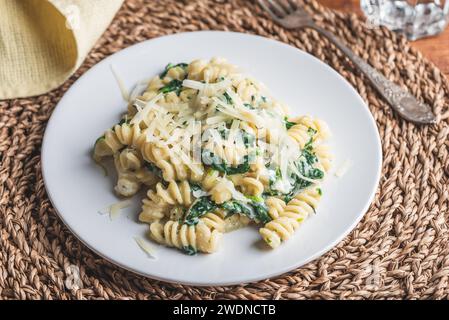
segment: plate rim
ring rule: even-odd
[[[375,120],[367,104],[353,86],[339,73],[329,65],[311,54],[298,48],[283,42],[273,39],[254,34],[240,32],[209,30],[203,30],[201,31],[183,32],[160,36],[142,41],[129,46],[109,55],[96,63],[82,74],[67,90],[58,102],[47,122],[42,142],[41,151],[41,168],[45,189],[48,197],[59,219],[63,222],[65,226],[79,241],[89,249],[107,261],[128,271],[147,278],[169,283],[189,285],[202,287],[209,286],[225,286],[243,284],[259,281],[280,276],[288,272],[301,267],[317,259],[327,253],[351,233],[367,212],[374,200],[380,181],[383,164],[383,151],[379,131]],[[378,150],[377,165],[375,176],[376,182],[370,190],[370,195],[361,211],[348,227],[337,237],[326,246],[297,263],[280,268],[273,272],[261,275],[256,275],[250,278],[246,277],[244,281],[237,279],[233,281],[211,282],[201,282],[187,281],[161,276],[157,276],[142,272],[132,267],[127,266],[99,251],[92,246],[79,234],[74,230],[59,211],[55,204],[51,192],[48,187],[46,173],[46,161],[48,134],[48,128],[52,126],[52,120],[60,113],[63,108],[58,106],[65,101],[69,92],[74,88],[80,85],[84,77],[95,71],[98,66],[109,62],[114,57],[126,54],[127,51],[146,45],[149,42],[156,42],[164,39],[182,37],[186,35],[193,35],[197,34],[220,34],[229,36],[250,37],[258,38],[263,41],[267,41],[280,46],[295,50],[313,60],[332,73],[353,93],[355,98],[364,106],[363,110],[367,114],[371,126],[374,128],[376,145],[374,147]]]

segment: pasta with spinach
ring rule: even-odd
[[[270,247],[275,248],[294,234],[303,220],[315,212],[322,193],[320,185],[332,164],[332,154],[326,142],[331,135],[325,122],[310,116],[289,117],[287,106],[273,98],[265,86],[222,58],[208,60],[198,60],[187,63],[168,64],[160,74],[149,81],[145,91],[130,100],[126,112],[118,123],[107,129],[95,143],[93,156],[97,163],[111,157],[115,164],[118,180],[115,190],[119,196],[131,197],[142,188],[148,189],[139,216],[141,222],[149,224],[149,237],[158,243],[179,249],[189,254],[200,252],[210,253],[216,251],[224,233],[252,224],[259,226],[260,235]]]

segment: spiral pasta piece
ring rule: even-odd
[[[268,197],[266,200],[266,206],[267,204],[269,214],[272,219],[275,219],[281,216],[284,210],[285,210],[286,204],[283,200],[275,197]]]
[[[114,161],[118,177],[118,180],[115,189],[118,194],[128,197],[134,195],[139,190],[142,183],[149,186],[154,185],[157,181],[157,177],[151,172],[147,168],[143,167],[143,161],[140,156],[140,154],[135,150],[130,148],[126,148],[114,155]]]
[[[172,105],[179,104],[181,101],[180,97],[178,96],[176,92],[169,92],[161,99],[159,103],[164,104]]]
[[[164,145],[150,142],[149,142],[145,144],[144,144],[140,150],[142,155],[145,160],[152,163],[156,163],[157,161],[164,160],[168,160],[170,157],[170,151],[168,147]]]
[[[124,122],[123,124],[114,126],[114,131],[117,137],[121,144],[128,146],[132,146],[137,149],[140,149],[145,142],[146,142],[146,138],[143,132],[138,125],[129,124]]]
[[[292,121],[301,124],[308,128],[311,128],[316,131],[317,136],[316,139],[325,140],[329,139],[331,135],[329,128],[325,122],[319,119],[314,118],[316,119],[309,117],[311,116],[303,116],[295,118]]]
[[[181,205],[187,207],[191,205],[193,201],[192,200],[190,184],[186,181],[181,181],[183,182],[177,183],[172,180],[165,189],[161,182],[157,184],[155,190],[156,195],[165,202],[171,205]]]
[[[129,170],[123,166],[124,164],[128,165],[128,160],[121,160],[121,153],[116,153],[114,156],[114,162],[117,173],[117,183],[114,189],[117,194],[125,197],[129,197],[135,195],[139,191],[141,184],[139,180],[136,176],[135,172]],[[129,151],[132,155],[132,152],[128,150],[122,152],[127,155]]]
[[[259,231],[263,239],[271,248],[275,248],[279,246],[282,241],[286,241],[293,235],[295,231],[300,225],[298,221],[294,219],[287,217],[279,217],[269,222],[262,228]]]
[[[238,77],[234,77],[232,81],[233,86],[236,88],[236,93],[240,96],[241,100],[248,103],[253,101],[255,96],[259,95],[259,91],[258,89],[250,79],[246,78]]]
[[[192,89],[186,89],[181,92],[179,96],[181,102],[182,101],[184,103],[188,103],[195,98],[197,91]]]
[[[162,79],[159,78],[161,77],[155,77],[151,79],[148,85],[146,92],[156,92],[165,85]]]
[[[188,69],[188,79],[197,80],[197,81],[202,80],[204,80],[203,74],[203,70],[204,70],[208,63],[206,60],[194,60],[189,64]]]
[[[169,69],[166,74],[166,77],[164,77],[164,80],[168,80],[168,82],[175,79],[178,80],[182,80],[186,78],[187,74],[187,73],[186,69],[181,67],[182,66],[176,66],[174,67]]]
[[[241,178],[238,183],[244,194],[254,196],[261,196],[264,191],[264,185],[259,179],[251,177],[246,176]]]
[[[237,214],[235,214],[230,217],[226,218],[225,223],[225,232],[231,232],[235,230],[240,229],[250,224],[251,220],[247,217],[243,215]]]
[[[126,197],[130,197],[136,194],[139,190],[141,185],[139,180],[137,179],[135,175],[127,173],[126,173],[119,175],[116,186],[115,185],[114,189],[118,195]]]
[[[318,205],[319,201],[321,197],[320,193],[317,187],[312,187],[307,189],[306,189],[293,198],[286,206],[280,216],[284,217],[288,217],[296,220],[299,222],[301,222],[309,216],[314,213]]]
[[[139,215],[139,221],[146,223],[151,223],[160,220],[164,218],[168,215],[170,209],[170,205],[159,198],[154,198],[156,199],[152,198],[146,198],[142,200],[142,210]],[[151,189],[148,193],[152,193]]]
[[[101,137],[95,142],[94,151],[94,159],[99,160],[104,157],[113,155],[118,152],[122,147],[123,149],[123,144],[119,140],[116,135],[114,131],[109,129],[103,134],[105,135]]]
[[[145,143],[145,137],[142,133],[141,129],[137,126],[131,125],[125,122],[125,123],[115,125],[112,129],[105,130],[104,136],[100,137],[95,144],[94,153],[94,158],[99,159],[106,156],[112,156],[125,146],[131,146],[139,148]]]
[[[307,189],[300,193],[285,206],[283,211],[278,211],[278,217],[268,223],[262,228],[259,231],[265,241],[270,247],[275,248],[279,246],[282,241],[288,240],[299,226],[303,220],[313,213],[314,213],[321,196],[320,193],[316,187]]]
[[[234,214],[230,216],[227,216],[227,212],[221,208],[217,208],[213,213],[217,217],[213,217],[215,224],[209,224],[209,227],[217,226],[218,230],[222,232],[231,232],[238,229],[242,228],[248,225],[251,221],[247,216],[239,214]],[[202,221],[205,222],[207,225],[207,221]]]
[[[226,202],[232,198],[232,189],[234,189],[234,185],[231,181],[224,177],[220,177],[219,172],[215,170],[210,170],[203,178],[201,182],[202,186],[205,191],[209,192],[213,201],[219,204]]]
[[[142,149],[142,155],[145,160],[154,164],[161,169],[163,178],[166,181],[177,180],[175,181],[189,180],[197,182],[200,181],[203,175],[204,171],[203,165],[201,163],[197,163],[188,159],[185,161],[177,154],[167,146],[165,145],[153,143],[146,143]],[[184,155],[188,158],[190,156]]]
[[[217,230],[220,232],[225,232],[225,222],[224,217],[219,213],[221,212],[212,212],[208,213],[200,219],[206,226],[212,230]]]
[[[142,183],[148,186],[151,186],[155,184],[159,181],[159,179],[155,174],[151,172],[146,168],[142,167],[135,172],[135,177]]]
[[[190,180],[194,182],[199,182],[203,175],[203,168],[201,164],[197,165],[195,172],[189,167],[179,162],[173,161],[174,160],[169,161],[165,160],[160,160],[155,162],[156,166],[158,166],[162,171],[163,179],[167,181],[175,180],[178,181],[186,180]],[[172,160],[175,157],[171,157]]]
[[[202,183],[202,187],[207,191],[211,190],[216,184],[218,179],[220,176],[219,172],[215,170],[211,170],[207,172],[207,173],[204,177],[201,183]]]
[[[220,58],[212,58],[209,62],[202,60],[196,60],[189,64],[188,69],[188,78],[199,81],[203,80],[208,83],[211,82],[215,82],[221,78],[229,76],[236,72],[236,68],[232,65],[227,62],[226,59]]]
[[[155,241],[169,247],[175,247],[182,250],[189,250],[198,251],[206,253],[211,253],[217,250],[222,237],[222,233],[215,229],[211,230],[206,224],[200,221],[197,225],[191,225],[181,224],[176,221],[168,221],[164,223],[158,222],[151,223],[150,227],[149,236]]]
[[[117,157],[118,165],[120,169],[120,171],[136,171],[142,167],[142,159],[141,159],[139,154],[136,150],[128,148],[126,148],[119,152]]]
[[[297,124],[293,126],[287,131],[287,132],[289,136],[290,137],[298,143],[298,144],[301,149],[305,147],[305,145],[309,142],[311,137],[309,132],[309,128],[306,126],[302,124]]]
[[[216,82],[219,78],[223,78],[227,76],[232,72],[230,67],[228,65],[220,64],[222,65],[215,64],[217,65],[210,65],[206,67],[203,71],[203,73],[204,81],[209,82]]]
[[[328,172],[332,166],[332,163],[333,157],[330,151],[330,147],[327,145],[319,144],[321,145],[316,146],[314,150],[315,153],[319,160],[318,167],[324,171],[324,172]]]
[[[191,205],[193,201],[191,194],[191,189],[188,182],[184,181],[179,184],[172,180],[165,189],[161,183],[156,184],[155,190],[148,190],[146,198],[142,200],[142,210],[139,216],[139,220],[143,222],[149,223],[160,220],[170,215],[170,211],[174,209],[174,206],[178,206],[187,207]]]

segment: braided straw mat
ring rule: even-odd
[[[383,28],[368,28],[359,18],[325,9],[314,1],[304,0],[305,5],[325,28],[337,34],[357,53],[392,80],[407,87],[417,96],[433,106],[434,112],[439,115],[439,125],[420,127],[401,120],[334,46],[311,30],[287,31],[273,23],[254,1],[240,0],[184,0],[125,1],[115,19],[76,74],[60,88],[42,96],[0,102],[0,298],[7,299],[283,299],[439,299],[448,298],[449,257],[448,206],[449,172],[448,113],[449,85],[441,72],[411,47],[404,38]],[[382,177],[374,202],[358,227],[337,246],[319,259],[289,273],[270,280],[230,287],[195,287],[158,282],[126,271],[104,260],[80,243],[61,223],[46,194],[42,178],[40,149],[45,126],[58,101],[76,79],[96,63],[111,54],[140,41],[172,33],[207,29],[228,30],[253,33],[285,42],[311,53],[335,68],[353,85],[368,104],[379,128],[384,154]],[[74,276],[72,266],[79,267],[81,282],[74,286],[67,286],[67,280]]]

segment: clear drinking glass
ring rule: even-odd
[[[392,30],[404,33],[410,40],[415,40],[423,37],[436,35],[444,30],[448,23],[449,19],[449,0],[361,0],[361,7],[371,25],[384,25]]]

